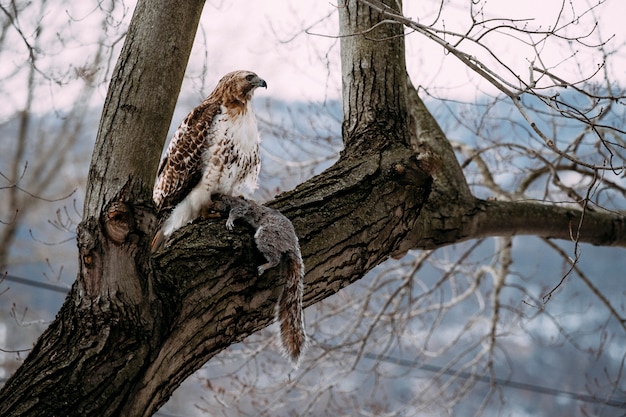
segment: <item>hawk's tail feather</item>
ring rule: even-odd
[[[162,228],[159,228],[155,234],[152,240],[151,245],[151,252],[154,253],[160,249],[161,249],[166,239]]]
[[[156,231],[151,242],[151,253],[154,253],[163,248],[163,247],[167,241],[167,237],[164,231],[166,228],[166,222],[171,215],[173,209],[169,207],[159,209],[157,216],[157,220]]]

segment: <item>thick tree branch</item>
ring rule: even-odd
[[[409,148],[397,146],[379,153],[372,153],[363,160],[343,159],[321,175],[278,197],[271,205],[291,219],[299,237],[306,270],[304,303],[310,305],[335,293],[340,289],[359,279],[391,254],[404,252],[403,244],[414,231],[421,207],[430,189],[430,177],[419,168]],[[223,220],[201,221],[195,226],[183,228],[172,236],[172,245],[155,256],[155,267],[158,272],[156,291],[168,293],[171,300],[168,310],[176,312],[164,345],[146,373],[139,398],[157,397],[164,383],[175,387],[192,372],[221,350],[271,323],[282,282],[277,282],[275,270],[257,278],[256,266],[264,261],[254,247],[251,230],[241,227],[236,228],[234,234],[226,231]]]
[[[408,89],[407,94],[409,117],[409,123],[408,127],[411,143],[421,164],[433,177],[434,181],[433,185],[434,199],[438,194],[449,195],[455,193],[455,200],[464,204],[471,203],[474,198],[467,183],[463,172],[454,152],[453,148],[446,135],[419,96],[409,77],[407,76]]]
[[[576,207],[563,207],[535,202],[524,202],[490,201],[478,200],[476,206],[477,210],[472,220],[468,225],[464,233],[473,238],[492,236],[531,235],[542,237],[567,240],[603,246],[613,246],[626,247],[626,217],[615,213],[590,211],[584,212]]]

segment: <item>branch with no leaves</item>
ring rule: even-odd
[[[582,42],[592,34],[593,30],[578,37],[568,37],[557,33],[572,23],[559,26],[547,31],[533,31],[515,26],[516,21],[509,19],[493,19],[476,21],[472,15],[472,26],[464,33],[458,33],[421,24],[409,18],[378,0],[358,0],[377,11],[390,20],[400,23],[438,44],[509,98],[532,129],[554,153],[573,162],[593,170],[620,170],[625,168],[624,164],[619,165],[589,163],[558,148],[554,139],[540,128],[526,110],[521,101],[521,95],[529,94],[540,99],[544,105],[562,116],[589,126],[606,148],[611,152],[610,146],[606,143],[599,129],[615,130],[623,134],[620,129],[607,125],[597,126],[598,115],[589,117],[563,99],[559,94],[544,93],[540,91],[571,87],[578,93],[593,100],[613,102],[625,98],[625,94],[599,94],[584,89],[576,85],[589,80],[605,67],[604,61],[592,74],[574,82],[568,81],[555,75],[549,69],[538,67],[531,63],[530,80],[526,81],[482,42],[487,33],[506,30],[522,35],[540,34],[545,38],[553,36],[570,42],[576,42],[588,47],[603,48],[607,41],[595,46]],[[506,71],[507,75],[513,77],[515,84],[491,68],[476,56],[465,52],[459,48],[464,40],[474,45],[480,47]],[[540,87],[533,76],[534,72],[540,73],[542,79],[549,78],[554,84]],[[498,22],[481,33],[473,34],[474,28],[485,29],[485,24]],[[599,6],[601,2],[589,8],[586,13]],[[459,39],[455,42],[450,42],[446,38]]]

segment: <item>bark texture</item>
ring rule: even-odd
[[[224,220],[203,220],[174,232],[170,245],[150,259],[148,247],[155,220],[150,199],[152,183],[203,3],[177,5],[175,1],[140,1],[107,98],[91,168],[84,220],[79,230],[80,274],[56,320],[44,333],[25,362],[0,392],[0,416],[152,416],[184,379],[221,350],[270,323],[282,284],[273,270],[258,278],[255,267],[264,261],[255,249],[251,231],[240,227],[228,233]],[[586,213],[581,224],[580,212],[528,203],[488,202],[473,198],[446,137],[425,107],[406,76],[402,25],[379,23],[382,16],[355,0],[339,4],[342,33],[342,74],[344,86],[344,151],[335,166],[269,203],[291,219],[299,237],[306,270],[304,305],[309,305],[337,292],[389,257],[399,257],[409,249],[437,247],[476,237],[529,233],[566,238],[577,221],[581,225],[581,241],[626,246],[623,216]],[[550,227],[540,227],[547,217]]]

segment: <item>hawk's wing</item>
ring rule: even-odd
[[[165,155],[161,162],[157,173],[157,177],[153,191],[153,199],[159,211],[177,205],[198,183],[202,177],[203,169],[202,154],[212,142],[210,135],[211,126],[215,118],[220,112],[220,104],[205,101],[191,111],[179,127],[173,136]]]

